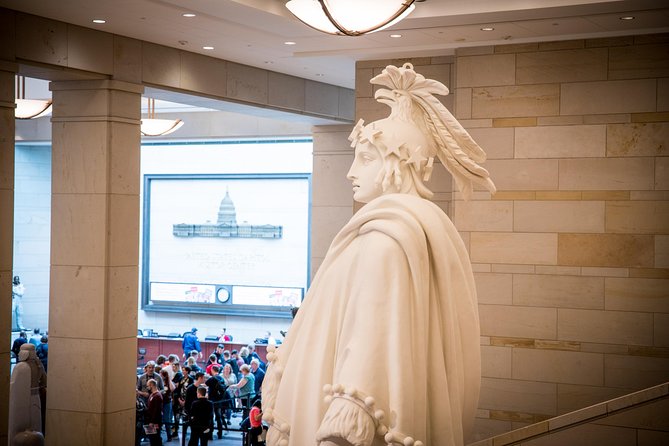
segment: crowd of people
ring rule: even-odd
[[[266,365],[255,351],[254,344],[238,350],[226,350],[224,344],[219,344],[201,367],[197,360],[203,357],[196,334],[197,328],[184,336],[182,357],[176,354],[162,355],[146,363],[137,378],[137,413],[136,446],[146,439],[151,446],[162,445],[164,435],[167,442],[177,438],[180,426],[185,436],[190,428],[189,446],[201,445],[206,446],[216,433],[219,439],[223,437],[223,431],[230,428],[233,416],[241,416],[240,430],[246,432],[252,445],[259,445],[259,438],[262,433],[261,389],[265,374]]]
[[[29,343],[35,346],[35,350],[36,354],[43,366],[45,371],[48,371],[48,336],[46,333],[42,334],[40,328],[35,328],[30,338],[28,338],[26,331],[21,331],[12,344],[11,351],[13,354],[14,358],[18,358],[21,346],[26,343]]]

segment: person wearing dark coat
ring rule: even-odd
[[[192,351],[197,351],[201,359],[202,355],[202,351],[200,343],[196,333],[199,330],[195,327],[193,327],[190,333],[185,333],[183,339],[182,343],[182,347],[184,352],[184,358],[188,358]]]
[[[48,366],[48,337],[45,335],[40,338],[40,344],[36,348],[36,354],[42,363],[46,373],[47,372]]]
[[[192,403],[190,410],[190,416],[191,436],[187,446],[207,446],[210,434],[213,428],[213,403],[207,399],[207,389],[204,385],[197,388],[197,400]]]
[[[197,389],[205,383],[205,377],[204,373],[200,372],[196,372],[193,383],[189,385],[186,389],[186,394],[184,402],[183,410],[186,416],[186,420],[190,420],[191,410],[193,404],[197,399]],[[184,426],[183,433],[184,437],[187,431],[187,427],[191,425],[190,422]]]
[[[162,446],[161,428],[163,416],[162,415],[163,399],[155,379],[149,379],[147,383],[149,390],[148,407],[145,422],[154,430],[150,432],[147,430],[147,436],[149,439],[151,446]]]
[[[11,351],[12,351],[17,359],[19,354],[21,345],[22,345],[28,342],[27,335],[25,331],[21,331],[18,338],[15,339],[12,345]]]
[[[255,390],[256,395],[260,395],[264,378],[265,378],[265,372],[260,366],[260,361],[254,357],[250,364],[251,372],[255,378],[254,384]]]
[[[216,364],[211,367],[211,377],[204,382],[208,389],[208,398],[214,406],[214,413],[218,435],[218,439],[222,439],[222,433],[223,427],[226,423],[224,418],[223,409],[224,400],[227,395],[227,392],[225,384],[219,374],[220,370],[220,366]]]

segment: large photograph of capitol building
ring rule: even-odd
[[[238,224],[236,218],[236,213],[234,204],[227,190],[226,194],[220,204],[218,215],[218,219],[216,224],[195,224],[181,223],[173,225],[173,234],[177,237],[225,237],[230,238],[234,237],[247,238],[281,238],[282,234],[282,227],[268,224],[258,225],[253,225],[246,222]]]
[[[288,308],[300,306],[308,284],[310,174],[146,174],[144,184],[142,299],[144,311],[180,311],[227,314],[249,314],[284,317],[289,316]]]

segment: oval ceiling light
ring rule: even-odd
[[[105,24],[106,22],[106,20],[102,19],[93,19],[92,22],[98,24]]]
[[[15,119],[30,119],[37,118],[48,115],[51,111],[52,100],[48,99],[25,99],[25,93],[26,89],[24,76],[18,75],[15,78],[16,91],[15,106]]]
[[[294,16],[307,25],[321,32],[337,35],[358,36],[384,29],[402,20],[415,9],[414,0],[367,0],[363,2],[359,0],[291,0],[286,3],[286,6]]]
[[[143,136],[163,136],[172,133],[180,128],[185,123],[180,119],[159,119],[155,118],[155,98],[147,98],[147,118],[141,118],[141,124],[140,131]]]
[[[45,116],[51,112],[51,108],[52,100],[21,99],[16,99],[15,102],[16,106],[15,111],[15,119],[33,119]]]
[[[191,18],[196,17],[196,14],[192,13],[183,13],[182,16],[187,18]]]
[[[184,123],[181,119],[172,120],[168,119],[145,118],[141,120],[141,134],[144,136],[163,136],[171,133],[179,129]]]

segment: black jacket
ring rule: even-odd
[[[213,429],[213,403],[205,398],[196,398],[198,399],[192,403],[190,410],[190,424],[192,428],[199,428],[204,430],[208,428]]]
[[[190,384],[186,390],[186,396],[184,405],[184,409],[186,414],[190,414],[190,412],[192,405],[197,399],[197,388],[198,386],[194,384]]]
[[[20,350],[21,345],[27,343],[27,339],[23,337],[19,337],[14,340],[11,350],[16,356],[18,359],[18,357]]]
[[[223,400],[226,393],[225,385],[220,377],[218,375],[208,378],[205,384],[208,388],[208,397],[211,402],[218,402]]]

